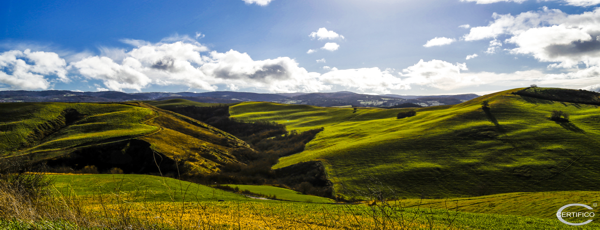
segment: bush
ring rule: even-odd
[[[569,115],[566,113],[562,111],[559,111],[555,110],[551,112],[551,118],[549,119],[556,121],[569,121]]]
[[[398,119],[409,117],[415,116],[416,115],[416,111],[412,110],[407,112],[402,112],[398,113],[397,118]]]
[[[122,174],[125,172],[121,169],[116,167],[112,168],[109,171],[110,174]]]

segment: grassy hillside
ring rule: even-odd
[[[378,188],[391,188],[397,197],[455,197],[517,192],[582,190],[600,190],[600,156],[597,152],[600,146],[600,114],[596,106],[552,101],[512,94],[523,89],[514,89],[484,96],[467,102],[451,106],[440,106],[415,109],[416,116],[396,120],[396,114],[411,109],[393,109],[359,108],[355,114],[351,108],[324,108],[301,105],[286,105],[257,102],[244,102],[231,107],[230,112],[234,118],[249,120],[268,120],[288,125],[288,129],[305,130],[324,127],[324,131],[308,144],[304,152],[280,159],[275,169],[310,160],[319,160],[325,163],[330,177],[335,184],[336,192],[350,196],[362,196],[358,191],[367,186]],[[549,119],[552,110],[561,110],[570,114],[570,122],[556,122]],[[481,102],[488,100],[491,110],[482,110]]]
[[[123,104],[51,103],[5,103],[0,108],[0,155],[15,155],[39,151],[59,150],[97,142],[107,139],[133,137],[143,135],[158,130],[158,127],[145,124],[143,122],[157,115],[152,110]],[[82,118],[69,125],[63,112],[68,109],[73,109],[82,114]]]
[[[231,153],[236,149],[246,149],[250,148],[246,143],[229,134],[203,123],[181,115],[157,108],[144,103],[109,103],[105,104],[91,103],[7,103],[0,106],[0,157],[26,156],[36,161],[50,160],[51,165],[65,165],[78,169],[88,165],[95,165],[102,170],[107,170],[113,167],[120,167],[129,172],[158,172],[154,163],[155,153],[159,154],[159,160],[171,165],[170,171],[175,171],[174,162],[180,162],[181,171],[189,175],[205,174],[219,171],[220,165],[237,161]]]

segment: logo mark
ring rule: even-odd
[[[559,220],[565,224],[573,226],[579,226],[588,224],[594,220],[590,219],[584,222],[580,223],[571,223],[563,219],[563,217],[587,217],[592,218],[595,216],[595,212],[563,212],[564,209],[575,206],[583,207],[588,209],[589,210],[593,210],[593,208],[587,205],[583,204],[570,204],[563,206],[557,211],[556,215]]]

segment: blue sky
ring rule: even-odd
[[[378,94],[388,93],[422,95],[428,94],[485,93],[536,84],[540,86],[597,89],[600,85],[600,11],[595,11],[600,0],[561,0],[543,1],[521,0],[433,0],[411,1],[389,0],[301,0],[131,1],[52,1],[2,0],[0,4],[0,90],[38,90],[59,89],[89,91],[111,90],[129,92],[169,91],[173,92],[226,90],[260,92],[326,92],[346,90],[359,93]]]

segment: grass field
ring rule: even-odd
[[[312,203],[334,203],[334,201],[330,199],[322,197],[309,195],[305,195],[299,192],[284,188],[277,187],[265,185],[243,185],[229,184],[228,186],[235,188],[237,187],[240,191],[247,190],[254,193],[271,196],[276,196],[276,199],[281,200],[294,201]]]
[[[279,168],[305,161],[318,160],[325,163],[330,179],[334,182],[336,193],[348,196],[364,197],[358,192],[367,186],[394,190],[397,198],[417,198],[422,196],[431,198],[460,197],[513,192],[562,191],[576,190],[589,191],[600,189],[600,155],[596,152],[600,147],[600,114],[597,107],[592,105],[565,103],[518,96],[511,93],[521,89],[514,89],[484,96],[458,105],[418,108],[416,116],[396,120],[396,114],[407,109],[359,108],[355,114],[351,108],[326,108],[303,105],[287,105],[259,102],[244,102],[231,107],[230,112],[233,117],[245,120],[268,120],[287,125],[288,130],[306,130],[323,127],[324,131],[308,144],[304,152],[282,158],[274,168]],[[571,114],[570,122],[562,123],[549,120],[552,110],[561,110]],[[489,101],[491,109],[485,112],[480,104],[485,100]]]
[[[574,200],[576,196],[587,197],[589,202],[593,202],[599,193],[595,192],[547,193],[521,193],[459,199],[459,208],[457,212],[452,205],[442,206],[439,200],[404,200],[388,203],[392,205],[386,209],[383,205],[368,206],[363,204],[349,205],[261,200],[250,199],[240,195],[173,179],[144,175],[54,175],[57,191],[71,191],[71,196],[77,196],[89,211],[99,216],[110,216],[115,219],[120,215],[131,218],[155,223],[159,226],[185,229],[214,227],[228,229],[290,229],[342,229],[346,228],[357,229],[383,228],[400,229],[487,229],[594,229],[600,227],[596,222],[580,227],[571,227],[543,214],[551,198],[567,202]],[[513,206],[508,209],[486,210],[480,207],[473,208],[481,203],[506,207]],[[523,213],[514,213],[519,206],[530,205],[532,200],[542,208],[522,208]],[[273,187],[268,187],[261,191],[270,191]],[[11,224],[0,222],[0,226]],[[101,203],[100,196],[104,199]],[[257,191],[261,188],[253,188]]]

